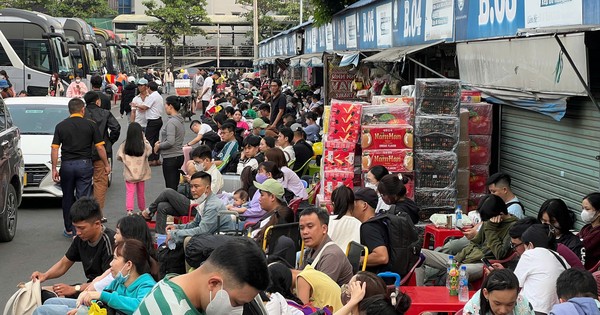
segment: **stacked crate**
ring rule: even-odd
[[[420,219],[425,222],[433,213],[452,213],[457,205],[457,181],[458,159],[457,153],[460,129],[459,111],[460,107],[460,84],[459,80],[437,79],[416,79],[415,138],[415,201],[421,210]]]

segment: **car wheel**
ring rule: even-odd
[[[4,210],[2,215],[0,215],[0,242],[6,242],[11,241],[14,237],[16,232],[17,222],[17,195],[14,186],[8,184],[8,191],[5,202],[4,206]]]

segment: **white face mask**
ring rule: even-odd
[[[82,81],[78,79],[74,82],[79,83]]]
[[[231,305],[230,299],[228,293],[222,287],[215,295],[214,300],[212,297],[212,291],[210,291],[210,301],[205,311],[207,315],[229,315],[233,309]]]
[[[589,224],[593,222],[597,217],[597,213],[593,212],[595,211],[582,210],[581,214],[581,218],[584,223]]]
[[[207,193],[202,194],[198,199],[197,197],[197,203],[200,204],[204,202],[205,200],[206,202],[207,197]]]
[[[366,183],[365,186],[366,188],[370,188],[376,191],[377,189],[377,185],[375,184],[370,183]]]
[[[195,163],[194,161],[194,165],[195,169],[197,172],[204,171],[204,163],[200,162],[202,163]]]

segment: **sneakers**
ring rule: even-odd
[[[75,236],[73,232],[68,232],[65,230],[63,230],[63,236],[67,238],[73,238]]]

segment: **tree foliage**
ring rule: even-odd
[[[258,0],[259,30],[259,41],[270,37],[289,26],[298,24],[300,16],[300,1],[296,0]],[[253,7],[253,0],[236,0],[236,3],[240,4],[246,7],[248,11],[242,14],[250,23],[252,23],[254,14]],[[311,4],[310,6],[309,0],[304,0],[304,6],[303,19],[305,22],[312,13]],[[287,16],[288,18],[284,21],[276,21],[273,17],[274,15]],[[252,32],[249,32],[248,37],[252,39]]]
[[[107,0],[63,0],[59,1],[53,0],[10,0],[5,3],[5,6],[15,8],[35,11],[45,13],[57,17],[75,17],[85,19],[95,17],[104,17],[115,16],[117,12],[109,8]]]
[[[331,21],[333,15],[338,12],[345,8],[345,7],[358,1],[359,0],[310,0],[310,1],[314,8],[314,16],[315,24],[320,25],[328,23]]]
[[[148,8],[144,14],[154,17],[159,21],[150,23],[145,27],[140,30],[140,33],[145,34],[151,33],[157,36],[166,48],[170,63],[174,64],[173,49],[182,36],[187,36],[199,34],[205,34],[200,28],[192,25],[202,22],[207,22],[208,20],[205,9],[206,5],[206,0],[196,0],[192,1],[186,0],[163,0],[161,5],[157,4],[154,0],[147,0],[142,3]]]

